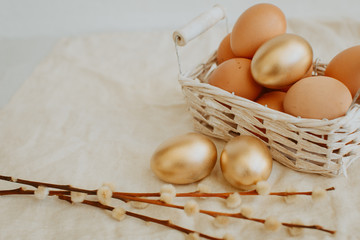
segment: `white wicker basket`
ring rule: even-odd
[[[206,83],[207,77],[216,65],[216,52],[207,61],[196,66],[190,73],[184,74],[180,70],[179,81],[188,104],[189,110],[193,117],[195,130],[207,135],[222,139],[226,141],[240,134],[257,136],[269,146],[273,159],[292,169],[303,172],[314,173],[330,176],[346,174],[346,170],[354,160],[360,158],[360,115],[359,104],[354,101],[345,116],[330,120],[322,120],[298,118],[269,108],[244,98],[235,95]],[[199,16],[184,28],[174,33],[174,41],[177,48],[206,30],[225,17],[224,11],[220,7],[217,6]],[[323,74],[326,65],[315,62],[314,67],[314,72],[319,75]],[[208,18],[213,20],[207,24]],[[191,35],[187,32],[191,28]]]

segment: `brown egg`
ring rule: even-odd
[[[333,78],[324,76],[314,76],[299,80],[292,86],[290,88],[286,94],[284,101],[284,110],[285,112],[295,116],[299,116],[304,118],[321,119],[325,118],[330,120],[344,115],[348,109],[352,101],[351,93],[343,83]]]
[[[279,111],[284,112],[283,103],[286,93],[281,91],[273,91],[271,92],[265,93],[264,95],[260,96],[258,100],[256,102],[260,104],[265,106],[265,105],[269,108]]]
[[[232,51],[230,45],[230,32],[221,42],[218,48],[217,53],[217,64],[219,65],[223,62],[232,58],[236,58],[236,57]]]
[[[241,135],[230,140],[225,146],[221,154],[220,161],[221,170],[225,179],[232,185],[237,188],[249,190],[248,189],[254,188],[257,182],[267,180],[271,173],[272,169],[272,157],[267,145],[257,138],[252,136]]]
[[[349,89],[353,97],[354,97],[358,89],[360,89],[360,45],[355,46],[345,50],[336,55],[330,62],[327,67],[325,73],[326,76],[332,77],[344,83]]]
[[[151,159],[151,168],[152,170],[158,178],[166,182],[176,184],[189,184],[200,180],[209,175],[214,167],[217,159],[217,150],[215,144],[207,137],[198,133],[189,133],[184,135],[174,137],[163,142],[155,151]]]
[[[249,8],[243,12],[236,22],[233,28],[230,40],[231,47],[234,54],[239,57],[252,58],[258,48],[264,43],[268,40],[278,35],[282,34],[286,32],[286,20],[285,16],[281,10],[274,5],[266,3],[260,3],[262,4],[257,4]]]
[[[208,83],[214,86],[218,87],[231,93],[234,92],[234,94],[251,100],[255,100],[258,97],[262,90],[262,86],[257,84],[252,77],[250,70],[251,60],[243,58],[234,58],[226,61],[221,64],[213,71],[209,77]]]

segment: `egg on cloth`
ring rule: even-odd
[[[341,82],[333,78],[324,76],[315,76],[309,77],[300,80],[290,87],[285,96],[284,103],[284,111],[292,115],[304,118],[321,119],[325,118],[331,120],[345,115],[352,102],[352,97],[350,92],[346,86]]]
[[[258,48],[264,43],[270,39],[278,35],[282,34],[286,32],[286,20],[285,16],[281,10],[276,6],[272,4],[265,3],[261,3],[253,6],[244,11],[237,20],[233,27],[232,32],[230,38],[230,42],[233,53],[237,56],[247,58],[252,58]]]
[[[221,42],[217,50],[217,64],[219,65],[223,62],[232,58],[234,58],[236,57],[232,51],[230,44],[230,32],[229,34],[225,36],[225,37]]]
[[[252,60],[251,67],[251,72],[255,81],[261,85],[273,89],[281,89],[286,87],[301,79],[309,72],[312,65],[313,57],[313,53],[311,45],[302,37],[294,34],[282,34],[267,41],[257,50]]]
[[[349,89],[353,97],[354,97],[356,93],[360,88],[360,44],[349,48],[339,53],[331,60],[326,68],[325,72],[325,76],[332,77],[344,83]]]
[[[254,189],[258,181],[266,181],[271,174],[273,161],[268,147],[260,140],[254,136],[240,135],[230,140],[225,146],[220,157],[220,165],[224,178],[233,186],[240,189],[247,190]]]
[[[152,170],[158,178],[166,182],[174,184],[187,184],[196,182],[204,178],[210,174],[215,165],[217,158],[217,150],[215,144],[207,137],[199,133],[189,133],[184,135],[176,136],[163,142],[155,151],[151,159],[151,168]]]
[[[250,100],[255,100],[259,95],[262,91],[263,87],[256,83],[253,78],[251,74],[250,68],[251,64],[251,60],[244,58],[233,58],[224,62],[217,67],[210,75],[208,79],[208,83],[212,85],[220,88],[236,95],[242,97],[246,98]]]

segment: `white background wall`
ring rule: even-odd
[[[230,23],[234,22],[245,9],[258,2],[270,2],[280,7],[288,18],[312,19],[316,21],[339,21],[350,18],[360,21],[360,0],[285,0],[271,1],[233,0],[180,0],[176,1],[170,0],[0,0],[0,108],[6,104],[22,83],[31,73],[34,68],[49,51],[58,38],[63,37],[101,32],[166,30],[170,32],[179,27],[189,20],[218,3],[225,7]]]
[[[180,0],[176,1],[170,0],[0,0],[0,36],[16,37],[45,35],[58,36],[103,31],[136,30],[171,29],[181,25],[184,21],[193,17],[217,3],[223,5],[227,11],[230,21],[234,21],[242,11],[257,2],[271,2],[282,8],[288,18],[319,19],[328,19],[355,18],[360,20],[360,0],[289,0],[267,1],[239,0]]]

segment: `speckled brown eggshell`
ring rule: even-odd
[[[234,58],[224,62],[217,67],[209,76],[208,83],[212,85],[220,88],[236,95],[242,97],[246,98],[250,100],[254,100],[258,97],[261,92],[263,87],[256,83],[252,77],[250,69],[251,60],[243,58]]]
[[[230,46],[230,32],[221,42],[218,48],[217,53],[217,64],[219,65],[223,62],[232,58],[236,58],[236,57],[232,51],[231,47]]]
[[[352,101],[352,97],[350,92],[346,86],[341,82],[333,78],[324,76],[315,76],[302,79],[292,85],[286,94],[284,101],[284,110],[285,112],[295,116],[299,116],[303,118],[322,119],[334,119],[343,116],[348,109]]]

